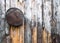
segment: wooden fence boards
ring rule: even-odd
[[[35,15],[37,19],[36,21],[39,21],[40,24],[41,25],[41,28],[38,28],[39,26],[36,23],[37,27],[36,26],[32,30],[29,23],[26,22],[29,26],[27,27],[27,25],[24,25],[20,27],[13,27],[11,26],[11,29],[10,29],[10,35],[12,39],[12,43],[51,43],[51,29],[52,29],[52,31],[55,31],[53,33],[55,32],[56,33],[60,34],[60,29],[59,28],[60,28],[60,24],[59,25],[60,21],[59,20],[60,20],[60,17],[59,17],[60,15],[59,15],[60,13],[59,13],[60,11],[59,9],[60,9],[60,1],[58,0],[56,1],[56,0],[53,0],[53,5],[54,5],[53,8],[52,8],[51,4],[52,5],[52,2],[51,2],[52,0],[43,0],[43,11],[42,11],[42,0],[7,0],[6,1],[4,0],[3,1],[1,0],[2,4],[0,3],[2,7],[2,16],[1,17],[4,18],[5,15],[5,13],[8,9],[12,7],[16,7],[22,10],[23,12],[25,17],[26,16],[29,19],[29,21],[31,21],[33,15]],[[53,23],[54,26],[53,27],[51,26],[51,19],[52,19],[52,17],[53,17],[53,19],[55,20],[55,24]],[[5,24],[4,24],[4,19],[3,20],[0,20],[0,21],[3,21],[3,22],[1,22],[1,24],[4,24],[4,25],[2,25],[0,26],[2,28],[2,27],[8,28],[8,26],[4,26]],[[44,21],[44,25],[45,27],[44,28],[45,30],[42,30],[42,21]],[[42,12],[43,12],[43,15],[44,15],[44,20],[42,20]],[[24,26],[26,26],[26,28]],[[53,30],[52,28],[54,28]],[[53,9],[53,12],[52,9]],[[42,35],[40,36],[40,35]],[[1,11],[0,11],[1,12]],[[53,16],[52,16],[53,15]],[[7,23],[6,23],[7,24]],[[8,30],[7,30],[8,31]],[[40,31],[41,30],[41,31]],[[56,31],[57,30],[57,31]],[[48,31],[48,32],[47,32]],[[40,38],[40,39],[39,39]]]

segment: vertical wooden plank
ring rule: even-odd
[[[49,39],[48,41],[49,37],[51,38],[52,37],[47,34],[51,34],[51,22],[50,24],[51,18],[51,13],[52,15],[51,10],[51,0],[43,0],[43,4],[44,8],[43,13],[44,11],[44,24],[43,37],[43,43],[49,43],[50,40]]]
[[[32,31],[32,43],[37,43],[37,28],[35,26]]]
[[[12,41],[12,43],[19,43],[19,34],[18,36],[19,31],[19,27],[15,27],[11,26],[10,30],[10,34]]]
[[[5,8],[6,4],[5,2],[7,1],[3,0],[4,1],[0,0],[0,43],[6,43],[7,42],[5,34],[5,15],[6,9],[5,11],[6,6]]]
[[[31,15],[33,16],[32,19],[32,30],[31,28],[32,36],[32,43],[37,43],[37,25],[36,16],[35,15]]]
[[[42,25],[41,24],[39,25],[38,23],[37,32],[37,43],[42,43]]]
[[[31,16],[31,0],[25,0],[25,5],[24,10],[25,8],[25,14],[24,12],[26,19],[26,23],[25,34],[25,43],[31,43],[31,30],[30,26]]]
[[[45,28],[42,33],[42,43],[46,43],[46,37]]]
[[[24,43],[24,26],[21,26],[19,30],[19,39],[20,43]]]
[[[31,23],[32,27],[31,31],[32,33],[32,43],[37,43],[37,8],[36,4],[37,6],[36,2],[38,2],[36,0],[32,0],[31,3],[31,9],[32,7],[31,11],[31,15],[32,19],[31,17],[32,21],[31,19],[32,25]]]
[[[45,29],[43,30],[42,31],[42,43],[52,43],[51,40],[51,34],[47,31]]]
[[[25,32],[25,41],[24,39],[25,42],[23,43],[31,43],[31,31],[30,24],[30,20],[29,22],[26,18],[26,23],[25,27],[26,25]]]
[[[12,43],[24,43],[24,27],[22,26],[20,27],[11,27],[11,32],[10,30],[11,33],[10,34],[12,39]]]

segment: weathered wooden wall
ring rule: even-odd
[[[8,9],[12,7],[16,7],[20,9],[21,10],[23,10],[21,11],[25,14],[23,15],[29,20],[25,20],[27,21],[25,29],[23,25],[23,30],[22,27],[20,31],[20,29],[18,30],[19,29],[15,30],[16,32],[16,36],[12,38],[14,39],[12,40],[17,40],[15,39],[18,38],[20,39],[16,39],[21,41],[19,42],[23,43],[51,43],[51,32],[52,34],[56,33],[54,34],[59,34],[60,36],[60,0],[52,0],[54,1],[50,0],[1,0],[0,3],[0,31],[1,29],[0,34],[1,34],[0,37],[1,35],[0,39],[2,39],[2,35],[3,36],[6,34],[4,33],[9,34],[9,27],[5,20],[5,13]],[[11,33],[11,38],[14,34]],[[15,42],[15,41],[12,42],[15,43],[18,41]],[[44,31],[43,29],[44,26]],[[9,37],[8,35],[7,38]],[[31,28],[30,26],[31,24]],[[8,41],[6,42],[8,43]]]

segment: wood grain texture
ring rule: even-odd
[[[32,31],[32,43],[37,43],[37,28],[35,26]]]
[[[12,39],[12,43],[24,43],[25,40],[25,43],[31,43],[30,41],[32,40],[32,43],[40,43],[40,41],[39,42],[37,42],[37,39],[39,39],[40,40],[41,38],[39,39],[39,37],[40,35],[42,35],[42,39],[44,39],[42,40],[43,43],[51,43],[51,28],[54,28],[54,29],[52,29],[53,34],[55,32],[56,33],[56,29],[58,34],[60,34],[60,0],[53,0],[53,4],[55,5],[53,7],[55,9],[53,10],[53,16],[54,16],[53,18],[56,18],[54,20],[57,20],[55,21],[56,22],[56,24],[55,23],[53,23],[54,26],[53,27],[51,26],[51,16],[52,16],[51,0],[44,0],[43,5],[44,5],[44,10],[43,11],[44,11],[44,22],[45,22],[45,28],[46,30],[42,30],[43,31],[42,34],[40,33],[40,31],[37,31],[36,27],[33,28],[32,31],[32,32],[30,27],[27,27],[26,31],[24,31],[25,28],[23,28],[24,26],[21,27],[11,27],[11,30],[10,30],[10,35]],[[1,3],[0,3],[2,7],[2,15],[1,18],[4,18],[5,13],[8,9],[12,7],[16,7],[22,10],[25,15],[29,19],[29,21],[31,21],[32,17],[30,16],[34,15],[38,17],[38,20],[40,22],[40,25],[42,25],[42,0],[19,0],[18,2],[17,0],[6,0],[6,3],[5,3],[5,0],[2,1],[2,0],[1,0]],[[4,24],[4,19],[3,20],[1,20],[1,24]],[[3,25],[0,26],[3,29],[2,27],[4,27]],[[48,35],[47,35],[47,31],[48,31]],[[8,28],[8,26],[5,27]],[[24,39],[24,37],[27,37]],[[36,34],[39,33],[38,35]],[[39,28],[38,30],[40,30]],[[27,32],[29,32],[28,34]],[[31,39],[31,37],[33,38]],[[47,41],[48,39],[49,41]],[[55,26],[55,25],[57,25]],[[33,33],[31,34],[31,33]],[[24,35],[25,34],[25,36]],[[29,36],[29,35],[31,35]],[[2,21],[3,21],[3,22]],[[5,24],[6,25],[6,24]],[[41,26],[42,27],[42,26]],[[26,33],[25,32],[26,32]],[[38,36],[39,35],[39,36]],[[38,37],[38,38],[37,37]]]
[[[12,43],[24,43],[24,27],[23,26],[19,27],[15,27],[11,26],[10,32],[11,40],[12,38]]]

